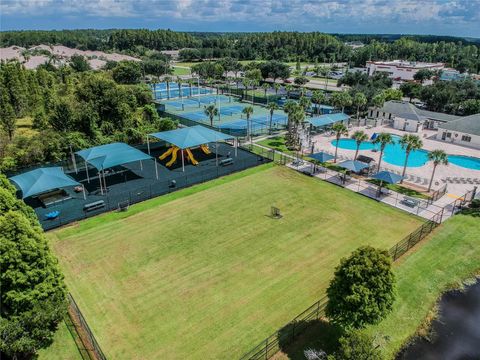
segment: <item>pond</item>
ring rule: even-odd
[[[466,288],[465,291],[452,291],[447,293],[442,296],[439,306],[439,315],[437,319],[432,322],[432,339],[429,341],[423,338],[419,338],[412,343],[401,355],[397,357],[397,360],[416,360],[420,359],[425,360],[476,360],[480,359],[480,278],[476,283]]]

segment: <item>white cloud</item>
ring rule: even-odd
[[[480,0],[310,0],[115,0],[0,0],[0,12],[5,16],[21,16],[25,17],[48,16],[94,17],[107,18],[143,18],[147,20],[176,19],[188,22],[247,22],[279,24],[303,27],[310,23],[314,26],[323,22],[345,21],[354,23],[383,22],[394,22],[400,25],[430,22],[435,23],[454,23],[460,26],[464,23],[469,23],[478,28],[480,19]]]

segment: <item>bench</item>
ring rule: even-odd
[[[404,198],[404,199],[400,201],[403,204],[409,207],[413,208],[419,205],[420,201],[418,200],[413,199],[405,197]]]
[[[105,206],[105,204],[103,200],[100,200],[95,202],[89,203],[84,205],[83,210],[83,211],[87,212],[95,210],[101,208]]]
[[[222,160],[218,163],[222,166],[232,165],[233,163],[233,159],[231,158],[226,158]]]

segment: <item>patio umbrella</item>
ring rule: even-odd
[[[370,139],[372,141],[374,141],[378,136],[378,134],[377,133],[373,133]]]
[[[364,169],[369,167],[369,164],[360,161],[354,160],[348,160],[337,164],[337,166],[341,167],[354,172],[357,173]]]
[[[380,171],[371,178],[381,181],[380,182],[380,183],[377,196],[380,195],[382,186],[383,186],[384,181],[385,183],[394,184],[400,182],[403,178],[403,177],[394,173],[387,171]]]
[[[381,171],[371,177],[374,179],[376,179],[386,183],[393,184],[400,182],[403,178],[403,177],[394,173],[387,171]]]
[[[321,163],[323,163],[332,159],[334,159],[334,156],[324,152],[320,152],[313,154],[307,156]]]

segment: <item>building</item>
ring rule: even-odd
[[[439,125],[438,133],[436,137],[437,140],[443,141],[460,145],[472,147],[480,149],[480,114],[476,114],[468,116],[461,117],[453,121],[445,123]]]
[[[469,75],[465,73],[461,73],[457,70],[450,68],[445,68],[441,73],[439,79],[443,81],[451,81],[464,80],[469,78]]]
[[[366,66],[368,75],[371,76],[378,72],[382,72],[387,73],[390,78],[397,80],[401,80],[405,81],[410,80],[414,80],[414,75],[420,70],[424,69],[428,69],[433,71],[438,70],[443,70],[446,64],[442,63],[434,63],[414,62],[399,60],[395,60],[391,61],[367,61]]]
[[[459,116],[429,111],[417,107],[413,104],[406,101],[398,101],[393,100],[385,102],[382,108],[370,108],[368,114],[368,118],[380,119],[384,122],[389,122],[396,129],[411,132],[419,132],[425,129],[438,129],[440,125],[460,118]]]

